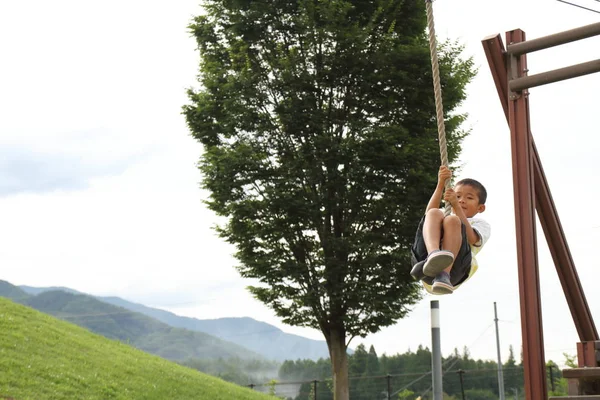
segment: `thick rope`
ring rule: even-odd
[[[443,107],[439,68],[437,52],[437,43],[436,39],[433,13],[432,0],[425,0],[426,5],[429,39],[429,43],[431,58],[435,102],[438,133],[441,161],[442,165],[448,166],[448,159]],[[451,206],[449,202],[445,202],[445,216],[450,215],[451,211]],[[448,179],[445,183],[445,188],[450,188],[450,180]]]

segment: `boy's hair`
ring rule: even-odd
[[[485,203],[487,199],[487,192],[484,186],[478,181],[473,179],[468,178],[460,180],[455,186],[462,185],[466,185],[470,186],[474,188],[478,191],[479,200],[479,204],[485,204]]]

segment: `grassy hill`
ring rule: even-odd
[[[21,289],[6,282],[0,281],[0,296],[9,298],[17,302],[31,307],[37,310],[71,322],[111,339],[116,339],[127,343],[137,348],[174,361],[183,361],[191,358],[206,359],[229,358],[254,359],[263,359],[260,355],[232,342],[225,341],[207,333],[176,328],[145,315],[103,302],[94,297],[82,294],[78,294],[74,291],[67,292],[62,289],[46,291],[41,291],[36,295],[30,296]]]
[[[0,297],[0,378],[0,398],[10,396],[16,400],[73,399],[99,400],[118,399],[162,400],[166,399],[233,400],[266,400],[272,397],[231,384],[135,349],[120,342],[107,339],[70,323],[63,321]]]
[[[118,297],[110,297],[94,296],[98,300],[138,313],[142,314],[176,328],[181,328],[207,334],[238,345],[259,354],[267,359],[281,361],[288,360],[329,358],[329,353],[325,340],[315,340],[284,332],[275,326],[248,317],[234,318],[222,318],[206,320],[180,316],[168,311],[162,310],[131,302]],[[41,288],[22,285],[18,287],[29,295],[40,295],[49,291],[63,291],[75,294],[84,294],[73,289],[62,287],[45,287]],[[155,353],[151,348],[144,348],[148,351]],[[4,295],[0,289],[0,297]],[[240,354],[239,358],[247,358]],[[348,349],[350,355],[352,350]]]

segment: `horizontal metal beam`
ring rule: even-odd
[[[569,79],[594,73],[600,72],[600,59],[592,61],[578,64],[572,66],[566,67],[528,76],[515,79],[509,82],[510,91],[517,92],[530,88]]]
[[[595,36],[600,35],[600,22],[592,24],[550,35],[514,44],[507,44],[507,53],[516,56],[568,43]]]

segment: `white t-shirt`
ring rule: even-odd
[[[478,268],[478,263],[476,259],[476,256],[481,250],[488,240],[491,234],[491,228],[489,223],[482,219],[473,217],[474,218],[468,218],[469,224],[470,222],[472,228],[476,231],[480,239],[477,243],[470,245],[472,254],[471,269],[469,274],[469,278],[475,273]]]

